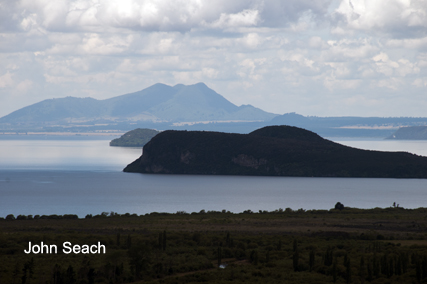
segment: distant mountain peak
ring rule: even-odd
[[[172,87],[176,89],[180,89],[186,86],[183,84],[177,84]]]
[[[194,84],[195,86],[204,87],[208,88],[208,87],[205,83],[201,82]]]

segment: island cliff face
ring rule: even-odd
[[[187,131],[165,131],[155,136],[144,147],[142,156],[124,169],[125,172],[176,174],[242,175],[318,177],[372,177],[395,178],[427,178],[427,158],[404,152],[386,152],[363,150],[344,146],[322,138],[314,133],[300,128],[287,126],[268,126],[246,134],[235,134],[215,132]]]

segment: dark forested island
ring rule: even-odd
[[[323,177],[366,177],[389,178],[427,178],[427,158],[404,152],[387,152],[364,150],[348,147],[325,139],[310,131],[295,127],[287,126],[269,126],[254,131],[248,134],[235,134],[216,132],[190,131],[164,131],[156,136],[144,146],[144,154],[124,169],[125,172],[176,174],[256,175],[277,176]]]
[[[139,128],[134,130],[127,132],[120,137],[115,139],[110,142],[110,146],[132,147],[142,147],[151,140],[151,138],[158,134],[160,132],[152,129],[148,129],[144,128],[144,129]]]

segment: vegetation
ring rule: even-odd
[[[132,147],[142,147],[147,143],[156,135],[160,132],[152,129],[148,129],[144,128],[144,129],[139,128],[134,130],[127,132],[120,137],[115,139],[110,142],[110,146]]]
[[[156,212],[140,216],[133,214],[104,213],[94,216],[89,215],[84,219],[75,219],[75,215],[40,218],[33,217],[0,219],[0,283],[242,283],[427,283],[427,207],[413,210],[395,207],[364,210],[346,207],[341,209],[321,210],[305,210],[279,209],[271,212],[263,211],[255,213],[250,210],[237,214],[226,211],[202,211],[190,214],[182,211],[172,214]],[[65,241],[80,245],[100,242],[106,246],[107,254],[64,254],[60,248]],[[58,254],[25,254],[29,240],[33,243],[55,244],[59,247]]]
[[[165,131],[159,134],[144,146],[144,154],[137,160],[126,167],[124,171],[131,172],[185,174],[257,175],[286,176],[331,177],[372,177],[395,178],[427,178],[427,158],[404,152],[386,152],[363,150],[344,146],[322,138],[314,133],[300,128],[288,126],[269,126],[254,131],[248,134],[237,134],[214,132],[188,131]]]

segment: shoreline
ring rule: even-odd
[[[124,134],[126,132],[0,132],[0,136],[30,136],[34,135],[35,136],[39,135],[40,136],[120,136]]]
[[[335,208],[325,209],[302,209],[304,208],[297,209],[285,208],[287,209],[280,208],[272,211],[264,210],[253,211],[249,209],[241,212],[234,212],[224,209],[220,211],[212,210],[205,210],[203,209],[198,212],[188,212],[181,210],[174,213],[168,212],[152,212],[143,214],[127,213],[122,214],[115,212],[103,212],[96,215],[88,214],[84,217],[80,217],[76,214],[70,214],[30,215],[25,215],[21,214],[16,216],[13,214],[9,214],[4,217],[0,217],[0,221],[10,220],[8,221],[17,220],[42,220],[51,219],[62,220],[71,219],[78,220],[76,219],[107,218],[136,217],[159,216],[178,216],[211,215],[231,215],[236,216],[245,214],[258,215],[282,215],[305,214],[331,214],[335,213],[348,214],[379,213],[388,213],[392,210],[394,212],[401,212],[426,211],[427,207],[409,208],[400,207],[399,204],[388,207],[363,208],[347,207],[343,205],[342,209],[337,208],[338,202],[335,206]]]

